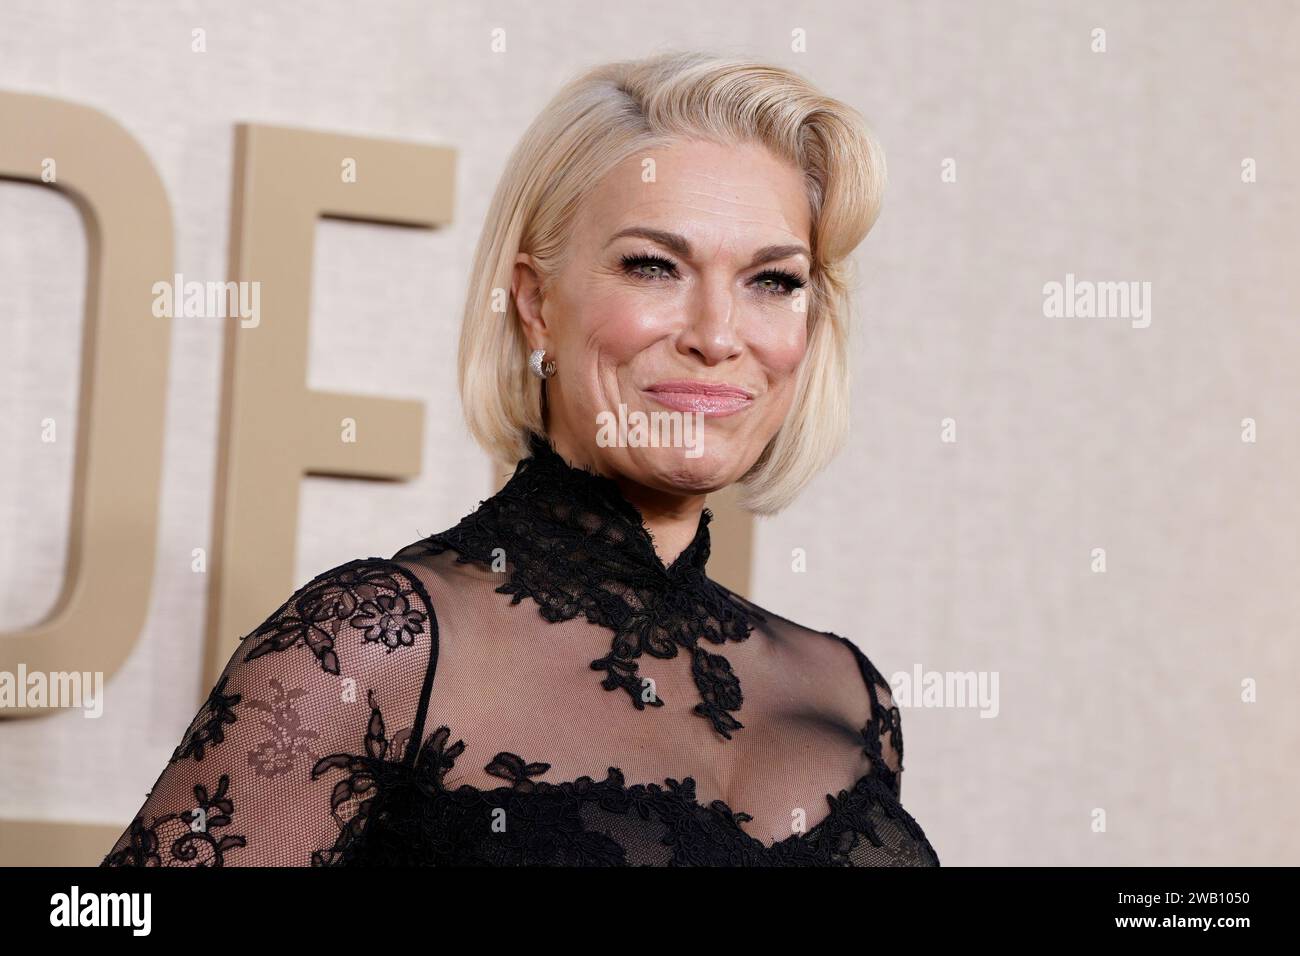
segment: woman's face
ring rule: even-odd
[[[614,169],[582,203],[562,265],[546,295],[537,301],[539,277],[528,254],[521,254],[515,272],[515,297],[531,348],[545,348],[557,371],[547,382],[547,429],[556,448],[576,463],[668,493],[701,494],[729,485],[747,471],[787,417],[806,344],[811,215],[801,172],[758,145],[722,146],[696,140],[634,156]],[[651,426],[647,431],[678,442],[675,447],[640,447],[634,427],[639,418]]]

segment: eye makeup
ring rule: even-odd
[[[627,275],[645,281],[659,281],[677,276],[677,266],[672,260],[658,253],[648,252],[622,255],[619,263]],[[750,281],[754,283],[773,281],[781,284],[777,288],[758,286],[764,292],[771,295],[784,297],[789,296],[806,285],[806,279],[794,272],[777,268],[769,268],[757,273]],[[643,269],[659,269],[659,274],[647,274]]]

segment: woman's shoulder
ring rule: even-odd
[[[774,642],[831,660],[838,666],[849,664],[856,669],[871,692],[873,704],[879,702],[888,707],[890,684],[858,643],[838,633],[799,623],[718,584],[727,596],[748,611],[754,629]]]
[[[389,557],[378,555],[358,556],[320,571],[290,594],[259,628],[241,637],[241,642],[274,627],[274,622],[284,620],[307,621],[342,615],[343,623],[362,624],[368,616],[387,610],[391,615],[406,615],[412,620],[418,616],[433,617],[437,607],[469,576],[499,581],[499,575],[494,576],[475,566],[458,563],[455,552],[433,553],[422,548],[424,541],[417,541],[400,549]]]
[[[483,561],[466,556],[461,552],[440,543],[435,535],[415,541],[399,549],[387,561],[418,580],[424,587],[426,596],[434,607],[449,609],[453,602],[463,602],[468,596],[477,594],[480,589],[495,590],[501,583],[507,566],[503,548],[500,560]]]
[[[321,571],[297,589],[258,626],[240,637],[245,662],[267,655],[283,656],[295,648],[308,649],[323,672],[342,675],[341,644],[376,645],[384,658],[401,649],[415,649],[436,641],[436,621],[428,590],[420,576],[400,562],[378,556],[357,557]]]
[[[901,792],[900,785],[903,766],[903,743],[900,711],[895,701],[890,683],[857,642],[832,631],[825,631],[799,624],[728,591],[732,595],[762,616],[765,620],[754,625],[775,640],[792,646],[794,642],[827,642],[824,646],[835,646],[839,654],[838,661],[842,669],[851,669],[855,663],[865,689],[865,714],[862,733],[870,752],[886,775],[888,785],[896,796]]]

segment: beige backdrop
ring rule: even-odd
[[[1300,270],[1300,129],[1291,100],[1300,85],[1300,5],[1292,3],[712,3],[391,3],[290,5],[6,2],[0,10],[0,91],[44,94],[102,110],[140,143],[160,176],[173,217],[175,270],[197,280],[227,279],[236,123],[299,127],[452,149],[457,177],[450,221],[431,230],[327,221],[316,226],[306,387],[424,403],[422,472],[404,483],[312,477],[300,489],[294,585],[355,556],[383,555],[455,521],[489,491],[487,462],[466,437],[457,408],[453,345],[473,245],[505,153],[556,87],[580,67],[684,46],[754,54],[797,69],[864,112],[884,143],[891,171],[884,215],[860,251],[854,439],[842,457],[788,512],[756,527],[750,594],[784,616],[854,638],[883,672],[997,673],[998,716],[985,720],[974,706],[906,706],[904,799],[946,864],[1300,864],[1300,721],[1296,570],[1300,565],[1300,375]],[[157,536],[148,616],[133,653],[108,682],[103,719],[68,713],[0,722],[0,819],[87,823],[89,829],[0,825],[0,859],[97,861],[137,809],[200,702],[208,576],[191,571],[193,548],[211,548],[225,319],[171,320]],[[52,190],[0,180],[0,448],[0,618],[6,631],[32,627],[56,607],[68,558],[75,435],[42,444],[41,420],[76,426],[89,245],[75,207]],[[1077,280],[1151,283],[1150,326],[1119,318],[1045,317],[1043,285]],[[807,550],[809,573],[791,573],[793,548]],[[195,28],[206,31],[206,53],[191,51]]]

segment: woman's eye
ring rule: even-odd
[[[767,292],[774,295],[789,296],[796,290],[804,287],[805,281],[799,276],[793,273],[782,270],[768,270],[755,277],[755,281]],[[771,285],[764,285],[764,283],[774,283]]]
[[[621,258],[621,263],[625,271],[639,278],[654,280],[668,277],[675,273],[676,267],[674,263],[663,257],[655,255],[626,255]]]

